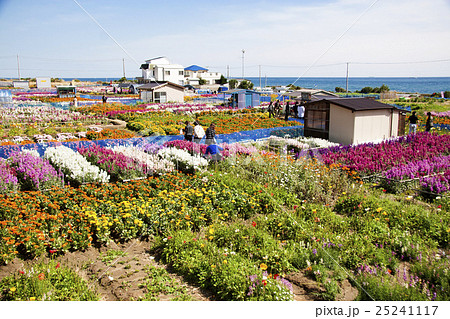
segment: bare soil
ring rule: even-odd
[[[146,267],[151,266],[165,268],[171,277],[180,285],[186,288],[188,295],[195,301],[215,301],[213,294],[185,281],[183,277],[171,272],[170,266],[157,262],[159,258],[151,253],[151,242],[137,240],[133,240],[123,244],[119,244],[111,241],[109,245],[96,248],[92,247],[84,251],[70,252],[55,258],[61,265],[73,269],[95,289],[100,296],[102,301],[126,301],[137,300],[146,294],[146,282],[148,278]],[[322,300],[320,296],[325,290],[320,284],[309,278],[302,272],[296,272],[285,276],[293,285],[294,301],[307,301]],[[17,272],[22,269],[31,267],[33,263],[41,261],[48,261],[48,256],[32,260],[24,260],[17,258],[7,265],[0,266],[0,280],[5,277]],[[341,283],[341,293],[336,300],[354,300],[359,292],[346,280]],[[124,252],[123,256],[110,261],[103,261],[106,253],[111,250]],[[162,301],[171,300],[174,296],[160,294],[158,299]]]

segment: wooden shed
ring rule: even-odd
[[[178,102],[184,102],[184,87],[180,85],[170,82],[161,82],[151,82],[138,87],[137,89],[140,93],[140,97],[143,102],[148,103],[155,103]]]
[[[378,141],[402,135],[404,134],[404,113],[399,109],[393,106],[379,102],[369,98],[335,98],[333,99],[325,99],[305,104],[304,133],[305,137],[317,137],[345,145]]]

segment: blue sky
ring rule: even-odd
[[[244,76],[251,76],[273,76],[345,76],[348,61],[350,76],[450,76],[450,0],[342,0],[214,1],[60,0],[0,0],[0,37],[2,41],[0,56],[0,78],[18,77],[17,55],[19,55],[21,77],[49,76],[54,77],[121,77],[123,73],[123,59],[125,59],[125,73],[128,78],[142,75],[139,66],[147,59],[164,55],[172,62],[187,66],[196,64],[227,75],[228,65],[230,77],[242,77],[242,49],[244,49]],[[104,29],[100,27],[78,6],[77,1]]]

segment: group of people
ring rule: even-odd
[[[410,121],[409,128],[409,133],[415,134],[417,131],[417,127],[419,120],[417,116],[415,111],[413,111],[411,116],[409,118],[409,123]],[[433,125],[431,112],[427,112],[427,117],[425,125],[425,130],[426,132],[430,132]]]
[[[204,155],[205,158],[209,158],[215,161],[219,161],[222,159],[222,155],[219,153],[224,149],[217,145],[215,137],[216,136],[215,129],[215,124],[211,123],[209,127],[205,131],[198,121],[194,121],[194,126],[192,126],[190,121],[185,121],[185,127],[180,130],[180,134],[184,135],[184,140],[200,144],[201,140],[205,137],[205,144],[208,146]]]
[[[305,109],[303,105],[298,102],[300,101],[295,101],[294,105],[292,106],[292,110],[289,101],[287,101],[285,105],[285,109],[284,116],[285,121],[288,121],[289,115],[290,117],[292,111],[295,118],[300,118],[301,120],[304,116]],[[276,100],[274,104],[272,100],[269,104],[268,109],[269,114],[269,118],[274,117],[279,117],[281,113],[282,106],[280,101]]]

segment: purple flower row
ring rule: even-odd
[[[450,167],[450,156],[442,156],[438,157],[435,157],[431,159],[427,159],[419,161],[413,162],[403,165],[396,166],[384,172],[383,175],[385,178],[399,180],[408,179],[406,178],[412,179],[445,171]]]
[[[6,193],[14,191],[18,188],[18,181],[17,177],[12,170],[9,165],[4,159],[0,158],[0,193]]]
[[[63,177],[61,172],[57,172],[53,166],[46,160],[27,152],[18,152],[9,157],[8,160],[12,170],[18,178],[22,190],[31,190],[33,191],[46,189],[55,186],[63,186]]]
[[[372,174],[385,171],[394,167],[421,160],[431,159],[437,156],[441,156],[450,154],[450,135],[438,135],[425,132],[407,135],[395,140],[385,141],[379,144],[369,143],[353,146],[340,146],[332,147],[319,151],[323,162],[328,165],[339,163],[362,174]]]

